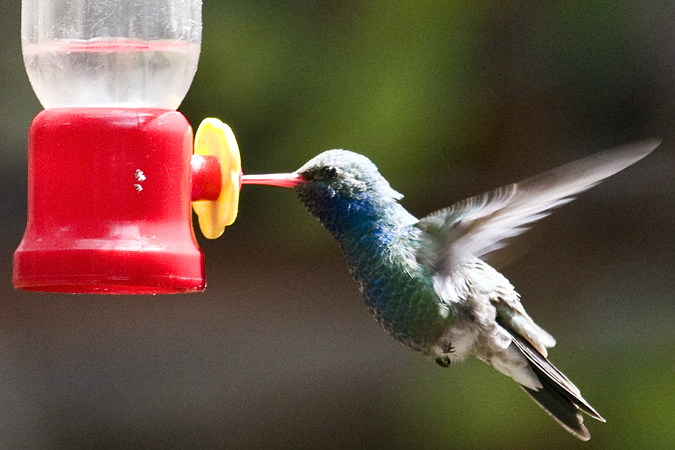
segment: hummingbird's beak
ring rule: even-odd
[[[278,174],[252,175],[242,175],[242,184],[248,184],[267,185],[293,188],[306,180],[299,174],[297,173],[282,173]]]

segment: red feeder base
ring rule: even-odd
[[[29,134],[28,214],[27,227],[22,241],[14,256],[14,287],[23,290],[76,293],[151,294],[199,292],[205,288],[203,256],[196,243],[191,222],[191,177],[192,131],[186,119],[179,112],[154,109],[70,108],[44,110],[34,120]]]

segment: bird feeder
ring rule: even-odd
[[[20,290],[79,293],[142,294],[202,292],[205,288],[204,259],[196,241],[191,222],[191,205],[195,206],[205,237],[217,238],[236,215],[241,169],[236,141],[228,126],[215,119],[206,119],[198,129],[194,143],[191,126],[183,115],[176,111],[190,86],[197,67],[201,41],[201,1],[192,0],[22,0],[22,43],[25,66],[35,93],[45,109],[36,116],[30,128],[28,150],[28,213],[26,231],[14,257],[13,285]]]

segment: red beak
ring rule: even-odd
[[[248,184],[267,185],[293,188],[306,180],[298,173],[281,173],[279,174],[251,175],[242,175],[242,184]]]

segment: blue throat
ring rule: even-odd
[[[436,339],[446,326],[445,318],[438,314],[438,298],[433,290],[430,274],[415,261],[416,230],[412,225],[418,221],[393,199],[379,196],[362,195],[358,198],[348,199],[336,196],[325,199],[312,198],[304,203],[338,242],[345,256],[348,266],[364,297],[367,305],[376,318],[393,337],[409,346],[423,351],[428,343]]]
[[[346,198],[335,195],[328,195],[324,198],[303,199],[308,208],[341,245],[346,245],[365,239],[372,242],[375,247],[385,245],[404,228],[414,224],[417,220],[393,199],[363,193],[355,198]]]

